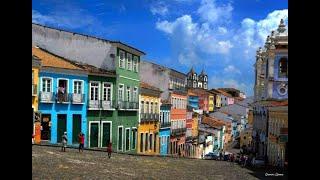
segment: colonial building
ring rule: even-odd
[[[153,155],[158,155],[160,146],[159,145],[159,123],[160,101],[160,95],[161,91],[157,88],[151,86],[146,83],[142,82],[140,84],[140,110],[139,112],[140,116],[138,131],[138,145],[139,143],[137,154]],[[162,141],[164,138],[162,135]]]
[[[163,100],[161,101],[160,112],[160,127],[159,131],[160,143],[160,155],[167,155],[169,154],[170,142],[170,136],[171,118],[170,120],[171,114],[170,116],[171,108],[171,103],[167,101]]]
[[[207,90],[208,88],[208,77],[206,73],[205,73],[203,69],[199,76],[197,74],[194,70],[193,66],[190,71],[187,74],[187,87],[190,88],[199,88]]]
[[[40,114],[38,111],[38,91],[39,85],[38,87],[39,81],[39,72],[41,65],[41,60],[35,56],[32,56],[32,116],[33,114],[32,120],[33,118],[32,125],[32,134],[34,135],[35,143],[40,143],[41,137],[41,133],[40,128],[41,130]]]
[[[256,55],[255,72],[254,101],[253,106],[253,141],[257,155],[262,156],[266,156],[268,152],[273,153],[268,150],[269,140],[269,112],[268,107],[276,106],[282,103],[288,98],[288,32],[285,26],[283,19],[281,19],[280,23],[276,31],[272,31],[270,35],[267,37],[264,48],[259,48]],[[273,154],[269,154],[268,157],[275,155]]]
[[[167,113],[170,114],[170,137],[169,154],[179,155],[177,154],[183,155],[185,147],[184,148],[185,140],[186,127],[187,107],[187,92],[185,87],[186,85],[186,75],[182,73],[172,69],[150,62],[146,61],[142,61],[140,68],[140,79],[145,82],[152,86],[159,88],[162,92],[161,97],[161,101],[166,102],[161,105],[160,109],[168,109],[164,106],[167,106],[170,102],[170,112]],[[162,131],[163,127],[159,130]]]
[[[210,91],[209,89],[209,93],[213,95],[214,105],[215,110],[219,109],[222,105],[222,99],[220,93],[220,92],[215,89],[211,89]]]
[[[71,60],[90,65],[106,70],[115,71],[116,75],[116,81],[114,87],[116,92],[115,105],[115,117],[118,121],[112,126],[116,126],[116,131],[111,133],[116,134],[116,138],[111,140],[117,145],[115,151],[122,152],[135,153],[137,148],[133,149],[125,142],[133,142],[136,135],[130,133],[136,131],[138,124],[139,96],[138,97],[140,82],[139,75],[140,59],[145,53],[133,47],[119,41],[112,41],[91,36],[52,28],[36,24],[32,24],[32,44],[47,49],[53,53]]]
[[[78,134],[81,132],[85,134],[87,140],[87,101],[88,79],[87,71],[75,65],[68,60],[58,56],[46,50],[36,47],[32,47],[32,54],[40,59],[41,59],[42,66],[39,75],[40,80],[39,109],[41,113],[41,140],[46,140],[52,143],[61,143],[63,132],[67,132],[68,142],[69,145],[78,145]],[[84,146],[88,146],[86,141]]]

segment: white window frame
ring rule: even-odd
[[[124,84],[121,84],[119,82],[118,86],[117,90],[118,89],[117,95],[118,93],[118,101],[124,101]],[[120,86],[120,85],[122,85],[122,98],[121,100],[119,94]]]
[[[125,51],[121,50],[119,50],[119,68],[123,68],[124,69],[126,65],[126,60],[125,62],[126,56],[126,55]],[[121,53],[123,53],[124,57],[123,56],[123,60],[121,60]],[[121,66],[121,61],[123,61],[123,66]]]
[[[138,87],[136,86],[133,87],[132,101],[135,102],[139,102],[139,100]]]
[[[128,102],[131,102],[132,100],[132,90],[131,86],[126,86],[126,92],[125,90],[126,96],[125,100]],[[129,98],[128,95],[128,89],[129,91]]]
[[[75,88],[75,84],[73,83],[77,82],[81,82],[81,90],[80,94],[84,94],[84,81],[79,79],[74,79],[73,81],[72,79],[73,92],[71,93],[75,94],[79,94],[78,93],[74,93]]]
[[[53,90],[53,78],[49,77],[42,77],[40,78],[41,80],[41,92],[46,92],[48,91],[43,91],[43,79],[49,79],[51,81],[51,85],[50,90],[52,91],[50,91],[52,94]]]
[[[69,79],[65,78],[57,78],[57,87],[56,92],[58,92],[59,85],[59,81],[62,80],[66,80],[67,82],[67,91],[65,91],[65,93],[69,93],[70,92],[69,85]]]
[[[124,130],[123,126],[118,126],[117,131],[117,151],[121,151],[123,152],[124,148],[123,150],[123,145],[124,137],[123,139],[124,135],[123,137],[124,133],[123,129]],[[121,148],[122,146],[121,150],[119,150],[119,129],[122,128],[122,139]]]
[[[89,81],[89,101],[99,101],[101,99],[100,94],[100,82],[98,81]],[[92,94],[91,90],[91,86],[92,88],[91,83],[98,83],[98,92],[97,90],[98,95],[98,99],[96,100],[92,100],[91,97],[91,92]]]
[[[139,60],[138,56],[134,55],[133,56],[133,64],[134,62],[133,67],[133,71],[135,72],[139,72]],[[134,65],[136,67],[134,70]]]
[[[133,60],[132,56],[133,58],[132,54],[128,53],[125,54],[127,54],[126,58],[127,60],[127,64],[126,62],[127,66],[127,70],[133,71],[132,70],[133,66],[132,62],[133,64]],[[130,57],[132,58],[129,58]]]
[[[104,91],[108,89],[110,89],[110,100],[111,102],[113,98],[112,97],[113,93],[112,95],[113,89],[113,84],[109,82],[103,82],[102,85],[102,101],[104,98]],[[106,84],[110,85],[110,88],[105,86]],[[107,91],[106,94],[106,100],[103,101],[108,101],[107,98]]]
[[[131,147],[131,138],[130,140],[131,135],[130,134],[131,132],[130,128],[125,128],[125,133],[124,131],[125,137],[124,135],[125,139],[124,137],[125,141],[125,150],[124,148],[125,152],[127,152],[131,150],[131,149],[130,145]],[[129,148],[130,149],[126,150],[126,144],[127,146],[126,140],[127,130],[129,130],[129,143],[128,141],[129,145],[128,143]]]

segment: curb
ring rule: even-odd
[[[112,153],[120,154],[125,155],[135,156],[139,156],[156,157],[162,157],[175,158],[192,159],[198,159],[200,158],[186,157],[180,157],[172,155],[154,155],[138,154],[128,153],[112,151]],[[61,145],[55,144],[32,144],[32,146],[42,146],[53,147],[57,147],[61,148]],[[106,150],[100,149],[84,148],[84,150],[91,151],[103,152],[107,152]],[[67,149],[78,149],[78,147],[74,146],[67,146]]]

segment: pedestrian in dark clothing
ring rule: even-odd
[[[84,138],[85,138],[83,133],[81,131],[78,136],[79,142],[79,152],[83,152],[84,146]]]
[[[109,142],[107,148],[108,158],[110,159],[111,158],[112,148],[112,144],[113,143]]]

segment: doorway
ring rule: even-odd
[[[62,137],[65,131],[66,133],[67,129],[67,115],[65,114],[58,114],[57,119],[57,142],[60,143],[62,139]]]
[[[49,114],[43,114],[41,120],[41,128],[42,126],[41,135],[41,140],[51,140],[51,115]]]
[[[78,136],[81,131],[82,133],[81,128],[82,130],[81,121],[81,115],[79,114],[74,114],[73,117],[73,125],[72,142],[73,144],[77,144],[78,142]]]
[[[92,147],[98,147],[99,143],[98,145],[99,131],[99,122],[90,122],[89,127],[90,128],[89,135],[90,136],[89,139],[89,146]]]
[[[106,143],[111,142],[111,122],[102,122],[102,147],[107,147],[108,144]]]

